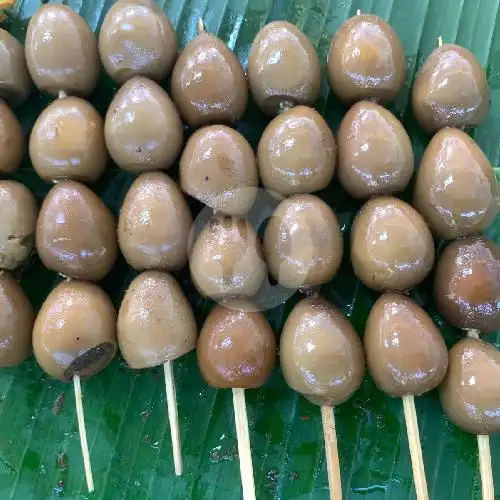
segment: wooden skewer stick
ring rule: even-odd
[[[164,363],[164,372],[167,401],[167,407],[170,429],[172,445],[173,458],[175,473],[178,477],[183,474],[183,468],[181,446],[178,417],[175,382],[173,372],[172,361],[168,361]]]
[[[492,471],[489,435],[477,435],[480,471],[482,487],[482,500],[494,500],[494,487]]]
[[[197,26],[198,24],[198,32],[199,34],[204,32],[205,30],[203,20],[204,19],[200,18],[198,20]]]
[[[240,468],[241,479],[243,491],[243,500],[256,500],[251,451],[246,408],[244,389],[238,388],[232,388],[233,398],[233,404],[235,416],[235,423],[236,427]]]
[[[439,36],[438,39],[438,47],[441,47],[443,45],[443,41],[442,36]]]
[[[322,406],[321,410],[326,457],[327,461],[327,469],[331,500],[338,500],[342,499],[342,491],[340,469],[337,441],[334,412],[333,406]]]
[[[422,453],[416,412],[413,395],[402,396],[407,432],[415,487],[416,493],[417,500],[428,500],[428,492]]]
[[[78,425],[84,465],[86,479],[88,490],[91,494],[94,490],[94,484],[91,467],[90,456],[87,439],[83,408],[80,378],[80,375],[74,375],[73,379]]]
[[[477,435],[478,448],[480,472],[482,487],[482,500],[494,500],[494,487],[492,470],[489,437],[488,435]],[[479,331],[474,329],[467,329],[467,334],[469,338],[479,338]]]

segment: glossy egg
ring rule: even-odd
[[[449,366],[448,373],[440,389],[440,398],[443,409],[452,422],[468,432],[475,434],[492,434],[500,431],[500,353],[495,347],[480,339],[462,339],[451,348],[449,355]]]
[[[430,54],[416,78],[412,90],[412,103],[414,114],[421,127],[430,133],[444,127],[461,127],[469,125],[474,126],[480,124],[487,114],[489,106],[489,93],[486,73],[472,52],[463,47],[452,44],[444,44],[436,49]]]
[[[426,148],[417,173],[413,198],[414,206],[424,217],[438,238],[445,239],[452,239],[482,231],[490,225],[498,211],[500,196],[494,172],[487,158],[476,143],[465,133],[456,129],[446,128],[437,132]]]
[[[105,120],[105,139],[108,150],[112,158],[118,166],[125,170],[135,173],[154,170],[167,170],[173,165],[183,146],[183,131],[181,119],[173,103],[167,93],[156,83],[148,78],[136,76],[126,82],[117,92],[108,109]]]
[[[182,154],[179,165],[180,185],[184,192],[212,208],[215,212],[238,216],[246,214],[251,208],[256,198],[259,179],[255,155],[250,145],[244,137],[235,130],[223,125],[212,125],[200,129],[190,137]]]
[[[343,101],[347,103],[365,99],[371,99],[384,103],[391,102],[403,85],[405,76],[406,64],[403,48],[396,32],[380,17],[370,14],[360,14],[347,19],[333,37],[328,57],[327,66],[329,83],[334,93]]]
[[[147,77],[157,81],[164,80],[170,73],[177,55],[177,46],[176,33],[165,13],[152,0],[120,0],[114,4],[106,14],[101,27],[99,37],[99,51],[101,60],[106,71],[117,83],[122,84],[129,79],[138,75]]]
[[[275,210],[266,228],[264,238],[264,251],[271,275],[283,286],[290,288],[310,287],[320,285],[329,281],[336,273],[341,263],[343,252],[343,239],[336,215],[326,203],[314,195],[303,194],[291,197],[281,202]]]
[[[352,326],[342,313],[322,298],[308,298],[300,301],[291,311],[283,328],[280,340],[280,362],[284,378],[289,386],[303,395],[313,403],[322,406],[335,406],[344,402],[360,387],[365,371],[365,363],[363,349],[360,339]]]
[[[475,236],[457,240],[448,245],[441,255],[436,270],[434,281],[434,297],[439,311],[447,321],[458,327],[466,329],[476,329],[482,332],[492,332],[500,328],[500,249],[494,242],[483,236]]]
[[[413,174],[414,162],[414,156],[410,139],[401,122],[390,112],[383,107],[371,101],[362,101],[353,105],[343,118],[337,135],[338,153],[338,161],[337,176],[344,189],[352,196],[356,198],[367,198],[373,196],[394,194],[403,191],[407,186]]]
[[[118,240],[122,254],[131,266],[140,271],[146,269],[175,270],[179,269],[187,263],[188,241],[193,221],[190,210],[177,184],[168,176],[161,172],[147,172],[138,176],[129,189],[122,205],[118,222]]]
[[[364,337],[364,343],[369,371],[379,389],[392,396],[397,397],[408,395],[418,396],[435,388],[440,384],[446,374],[448,363],[448,351],[439,330],[425,311],[406,295],[388,292],[379,297],[370,311],[366,325]]]
[[[378,197],[370,200],[364,204],[356,216],[351,231],[351,261],[356,275],[365,285],[379,291],[406,291],[420,283],[430,272],[434,263],[435,253],[433,240],[430,231],[422,217],[409,205],[401,200],[391,197]]]
[[[14,270],[28,258],[32,251],[35,241],[35,232],[37,221],[37,204],[34,196],[30,190],[22,184],[15,181],[4,180],[0,182],[0,211],[1,215],[0,224],[0,269]]]
[[[0,368],[19,365],[29,357],[32,351],[32,331],[35,318],[35,314],[29,300],[21,287],[12,275],[6,271],[0,271]]]
[[[22,103],[27,99],[31,92],[32,88],[32,82],[27,67],[23,45],[7,31],[0,28],[0,98],[5,99],[10,105],[17,105]]]
[[[92,283],[76,280],[61,282],[51,291],[40,309],[33,328],[33,348],[38,364],[48,375],[64,382],[71,382],[74,376],[78,375],[84,379],[91,377],[106,367],[115,355],[117,349],[116,334],[116,312],[108,295],[99,287]]]
[[[305,106],[296,106],[274,118],[265,129],[259,142],[257,155],[260,175],[263,184],[265,188],[280,195],[287,196],[293,194],[310,193],[327,187],[332,179],[335,172],[337,150],[334,136],[329,126],[319,113],[313,109]]]
[[[93,182],[103,174],[108,158],[104,137],[104,124],[103,120],[95,108],[83,99],[76,97],[66,97],[55,101],[42,111],[34,125],[31,133],[29,145],[30,157],[34,168],[43,180],[75,179],[84,182]]]
[[[202,376],[209,385],[218,388],[239,388],[248,389],[261,387],[271,374],[276,362],[276,343],[274,334],[268,322],[262,314],[256,310],[254,304],[248,301],[231,301],[223,305],[218,305],[214,307],[206,319],[201,331],[197,347],[198,365]]]
[[[214,35],[203,31],[184,48],[174,67],[171,80],[172,97],[183,119],[192,127],[196,127],[216,123],[226,123],[230,124],[242,118],[246,108],[248,97],[248,87],[244,72],[238,59],[225,43]]]
[[[260,240],[252,227],[246,220],[234,217],[224,216],[216,216],[208,221],[197,237],[191,252],[189,261],[191,276],[194,284],[200,293],[215,300],[219,300],[237,297],[250,297],[257,293],[267,274],[267,268],[262,255]]]
[[[321,78],[319,60],[315,49],[304,33],[296,26],[286,21],[274,21],[264,26],[256,36],[251,47],[248,62],[248,75],[250,87],[254,100],[265,113],[273,115],[286,108],[296,105],[313,105],[319,95]]]
[[[69,7],[61,4],[47,4],[41,6],[32,16],[28,24],[25,43],[25,50],[27,65],[31,76],[35,84],[40,90],[48,92],[53,95],[58,95],[62,90],[68,94],[83,96],[90,94],[95,88],[100,69],[96,40],[94,34],[83,18]]]
[[[112,214],[100,198],[84,185],[74,181],[62,181],[55,185],[49,192],[43,202],[39,215],[36,231],[36,245],[39,257],[47,268],[69,277],[95,281],[102,279],[110,270],[116,259],[117,253],[116,223]]]
[[[0,150],[2,153],[0,156],[0,172],[6,174],[10,174],[14,172],[19,168],[24,157],[25,142],[22,128],[18,120],[7,104],[0,102]]]
[[[138,369],[156,366],[175,359],[194,349],[197,341],[197,327],[192,308],[177,281],[168,273],[156,271],[146,271],[135,278],[131,283],[124,296],[118,313],[117,328],[118,341],[121,354],[131,368]]]

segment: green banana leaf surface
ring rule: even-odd
[[[85,415],[96,491],[88,495],[83,469],[72,385],[64,385],[45,376],[32,357],[18,368],[0,371],[0,499],[47,499],[61,497],[71,499],[236,499],[242,497],[231,391],[210,389],[200,377],[194,351],[174,363],[185,475],[174,476],[162,367],[132,372],[119,357],[100,374],[83,383]],[[482,125],[471,132],[495,167],[500,161],[500,0],[159,0],[175,27],[181,49],[196,36],[198,18],[202,18],[207,30],[216,33],[235,51],[245,68],[250,46],[258,30],[270,20],[287,19],[302,29],[316,46],[323,68],[333,32],[356,11],[373,12],[389,21],[402,40],[407,60],[406,84],[390,108],[403,122],[412,138],[417,164],[429,139],[415,124],[409,104],[410,88],[416,72],[442,35],[444,42],[455,42],[472,50],[486,69],[491,93],[490,113]],[[257,499],[329,499],[320,410],[287,387],[278,368],[262,389],[246,391]],[[352,399],[335,409],[343,492],[346,499],[415,499],[402,402],[380,393],[368,376]],[[430,497],[436,500],[481,498],[476,439],[446,421],[435,390],[415,399]],[[339,273],[320,293],[344,310],[362,336],[367,315],[377,296],[354,277],[347,253]],[[38,308],[59,278],[35,256],[17,273],[34,306]],[[110,164],[104,176],[92,187],[116,214],[134,177]],[[358,204],[342,191],[334,180],[320,195],[337,211],[346,242]],[[442,321],[432,302],[430,276],[411,296],[426,308],[440,328],[449,347],[463,334]],[[136,275],[121,258],[102,284],[118,307],[129,282]],[[24,40],[28,19],[41,4],[38,0],[19,0],[4,25],[20,40]],[[113,0],[68,0],[68,5],[81,14],[96,32]],[[330,91],[324,75],[321,96],[316,106],[335,132],[346,109]],[[52,98],[35,91],[26,104],[15,110],[27,137],[37,117]],[[244,118],[236,126],[255,147],[268,119],[251,102]],[[192,286],[187,268],[176,274],[197,313],[200,326],[213,304],[201,298]],[[27,158],[14,178],[29,186],[41,202],[50,186],[39,179]],[[117,86],[102,73],[97,90],[88,99],[104,115]],[[297,292],[287,302],[266,313],[278,337],[290,309],[300,297]],[[500,438],[492,436],[491,447],[496,490],[500,499]],[[500,218],[489,229],[489,235],[500,244]],[[498,333],[486,337],[499,345]],[[193,213],[201,207],[192,204]]]

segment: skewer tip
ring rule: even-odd
[[[323,430],[328,479],[330,491],[330,498],[335,499],[342,499],[342,492],[340,468],[335,422],[334,413],[334,408],[330,406],[321,406],[321,411]]]
[[[82,397],[80,375],[74,375],[73,379],[77,416],[80,439],[86,479],[88,490],[91,494],[94,490],[94,482],[91,468],[90,455],[87,438],[84,416]]]
[[[416,494],[418,500],[428,500],[428,491],[424,465],[421,446],[415,404],[413,395],[407,395],[402,397],[409,446]]]
[[[478,435],[477,438],[481,481],[482,491],[482,500],[494,500],[495,496],[492,470],[490,444],[488,435]]]
[[[183,475],[182,450],[179,427],[175,382],[173,371],[172,361],[168,361],[164,363],[164,371],[167,402],[167,409],[169,421],[172,445],[172,449],[175,475],[178,476]]]
[[[467,335],[470,338],[474,338],[478,339],[480,338],[480,334],[479,330],[475,329],[466,329]]]
[[[233,388],[233,404],[235,416],[235,421],[237,436],[238,451],[240,463],[240,469],[244,500],[256,500],[254,479],[253,472],[253,467],[250,442],[244,390],[240,388]]]

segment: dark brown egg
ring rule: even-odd
[[[95,108],[83,99],[76,97],[66,97],[55,101],[42,111],[34,125],[30,138],[29,148],[31,160],[34,168],[43,180],[75,179],[84,182],[92,182],[101,176],[107,164],[108,158],[104,137],[104,124],[103,120]]]
[[[118,241],[123,255],[129,264],[137,270],[151,269],[170,270],[177,270],[184,266],[187,261],[189,235],[191,230],[193,221],[190,210],[177,184],[168,176],[161,172],[150,172],[139,175],[128,191],[123,203],[118,222]]]
[[[214,123],[226,123],[230,124],[242,118],[246,108],[248,97],[248,88],[244,72],[238,59],[225,43],[214,35],[203,31],[185,47],[175,64],[171,79],[172,97],[183,119],[192,127],[197,127]]]
[[[27,259],[33,248],[35,241],[35,232],[37,221],[37,204],[34,196],[28,188],[16,181],[0,180],[0,269],[14,270]]]
[[[500,248],[492,241],[483,236],[476,236],[456,240],[446,247],[439,260],[434,279],[434,296],[439,311],[447,321],[455,326],[466,329],[476,329],[482,332],[492,332],[500,328]]]
[[[65,382],[71,382],[75,375],[85,378],[91,377],[106,367],[115,355],[117,349],[116,332],[116,312],[110,299],[102,289],[93,283],[75,280],[61,282],[50,293],[40,309],[33,328],[33,348],[36,359],[43,370],[50,376]]]
[[[440,332],[426,312],[407,296],[390,292],[382,295],[376,302],[370,312],[365,329],[364,343],[369,371],[379,389],[392,396],[397,397],[408,395],[420,395],[433,389],[439,385],[446,374],[448,363],[448,352]]]
[[[233,129],[223,125],[214,125],[202,128],[193,134],[188,141],[180,159],[180,184],[183,191],[189,195],[210,207],[216,212],[238,216],[246,214],[251,208],[256,198],[259,179],[255,155],[250,145],[242,135]]]
[[[352,326],[342,313],[322,298],[308,298],[301,301],[292,309],[283,328],[280,341],[280,359],[283,376],[290,387],[302,394],[313,403],[322,406],[335,406],[344,402],[359,388],[365,372],[365,363],[363,349],[360,339]]]
[[[32,82],[26,64],[24,49],[23,45],[7,31],[0,28],[0,98],[5,99],[9,104],[14,105],[20,104],[26,100],[30,94],[32,89]]]
[[[90,94],[95,88],[100,69],[96,40],[94,34],[83,18],[68,6],[59,4],[48,4],[42,6],[34,13],[29,22],[26,35],[25,46],[26,61],[31,77],[38,88],[53,95],[57,95],[62,91],[71,94],[82,96]]]
[[[36,230],[36,245],[39,256],[45,266],[50,269],[69,277],[95,281],[102,279],[110,270],[116,260],[117,252],[116,224],[114,218],[109,210],[99,197],[82,184],[72,181],[64,181],[55,185],[48,193],[41,207]]]
[[[237,297],[250,297],[256,294],[268,273],[262,254],[259,238],[250,224],[244,219],[226,216],[216,216],[209,221],[199,234],[192,249],[189,262],[191,275],[194,284],[200,293],[215,300],[219,300]]]
[[[122,84],[127,80],[138,75],[147,77],[157,81],[164,80],[170,73],[177,55],[177,46],[176,33],[165,13],[152,0],[120,0],[113,5],[107,13],[100,30],[99,39],[99,51],[101,60],[106,71],[117,83]]]
[[[20,286],[12,275],[6,271],[0,271],[0,367],[6,367],[18,365],[28,358],[32,351],[32,331],[35,314],[29,300]]]
[[[119,310],[117,324],[117,332],[120,352],[130,367],[136,369],[152,367],[175,359],[194,349],[197,341],[197,327],[193,312],[190,304],[176,280],[168,273],[156,271],[146,271],[138,276],[133,280],[125,294]]]
[[[293,196],[281,202],[274,212],[267,226],[264,237],[264,251],[271,275],[283,286],[290,288],[310,287],[323,284],[329,281],[337,272],[341,262],[343,253],[343,240],[337,218],[335,214],[328,205],[319,198],[313,195],[304,194]]]
[[[303,106],[296,106],[274,118],[264,130],[258,146],[258,162],[261,180],[265,188],[284,196],[288,196],[292,194],[309,193],[326,188],[330,182],[335,172],[337,148],[333,134],[327,123],[318,112],[311,108]]]
[[[137,76],[127,81],[117,93],[111,103],[105,118],[105,138],[108,151],[117,165],[125,170],[135,173],[154,170],[166,170],[172,166],[181,151],[183,143],[183,132],[181,119],[173,103],[167,94],[158,84],[147,78]]]
[[[425,150],[417,174],[413,199],[415,208],[422,214],[437,237],[443,239],[452,239],[482,231],[490,225],[498,211],[500,197],[498,187],[493,170],[488,160],[477,144],[465,133],[457,129],[446,128],[436,133]]]
[[[372,196],[396,194],[404,190],[408,184],[413,173],[414,161],[412,146],[408,135],[403,126],[393,114],[378,104],[368,101],[362,101],[353,105],[342,120],[337,136],[339,157],[337,174],[340,182],[349,194],[356,198],[367,198]]]
[[[444,127],[461,127],[469,125],[478,125],[486,116],[489,106],[489,94],[486,73],[474,55],[468,50],[461,46],[450,44],[445,44],[435,49],[428,57],[414,82],[412,90],[412,104],[415,117],[423,129],[430,133]]]
[[[434,261],[435,254],[432,236],[423,218],[408,204],[396,198],[390,197],[378,197],[370,200],[364,204],[356,216],[351,231],[351,259],[355,274],[367,286],[379,291],[406,291],[420,283],[431,271]]]
[[[443,409],[452,422],[468,432],[476,434],[492,434],[500,431],[500,353],[495,347],[479,339],[470,338],[461,340],[449,351],[449,366],[448,373],[440,389],[440,398]]]
[[[251,48],[248,60],[248,75],[250,88],[255,101],[266,114],[274,115],[283,109],[296,105],[312,105],[317,100],[320,90],[320,66],[318,57],[315,49],[304,33],[294,25],[286,21],[275,21],[264,26],[259,32],[255,38]]]
[[[248,301],[231,301],[223,305],[218,305],[214,307],[206,319],[201,331],[197,346],[198,366],[203,377],[208,384],[217,388],[239,388],[248,389],[261,387],[271,374],[276,362],[276,352],[275,337],[269,323],[261,313],[257,311],[254,304]]]
[[[380,17],[370,14],[360,14],[352,17],[344,22],[333,38],[328,56],[327,66],[329,82],[334,93],[343,101],[347,103],[365,99],[371,99],[384,103],[391,102],[403,85],[405,76],[406,66],[404,51],[398,36],[392,28]]]
[[[9,174],[15,172],[20,166],[24,156],[24,152],[25,142],[22,128],[19,122],[7,104],[0,102],[0,173],[4,173]]]

